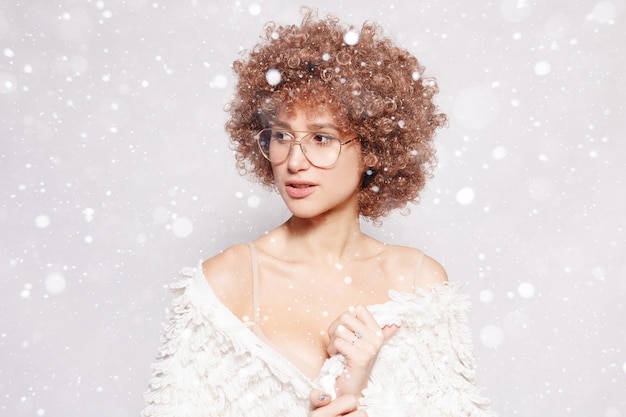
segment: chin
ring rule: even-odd
[[[290,212],[292,217],[305,220],[309,220],[321,217],[322,217],[328,212],[323,212],[308,210],[301,210],[303,209],[297,210],[289,209]]]
[[[327,210],[321,210],[317,207],[308,207],[298,202],[291,202],[288,204],[286,204],[286,208],[290,211],[292,217],[303,219],[312,219],[323,215],[329,211]]]
[[[350,213],[355,212],[358,218],[358,198],[357,194],[342,198],[333,198],[330,196],[325,196],[325,198],[315,198],[315,196],[310,196],[300,199],[294,199],[281,193],[284,203],[292,216],[301,219],[321,219],[330,216],[334,213]]]

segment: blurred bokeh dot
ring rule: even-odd
[[[50,294],[55,295],[59,294],[65,290],[66,286],[66,279],[62,274],[58,273],[49,273],[45,278],[44,284],[46,291]]]
[[[46,215],[40,215],[36,217],[35,222],[36,226],[39,228],[45,228],[49,226],[50,222],[50,218]]]
[[[220,74],[221,75],[216,75],[213,79],[208,85],[212,88],[217,88],[222,89],[228,86],[228,80],[225,76]]]
[[[481,302],[485,303],[489,303],[493,301],[494,297],[494,295],[492,291],[487,289],[488,290],[482,290],[480,293],[479,297]]]
[[[535,293],[535,289],[534,285],[528,282],[523,282],[519,284],[518,289],[518,293],[521,297],[526,298],[531,298],[533,297]]]
[[[357,44],[359,42],[359,38],[360,36],[358,32],[354,30],[350,30],[345,33],[344,38],[344,43],[347,45],[353,46]]]
[[[269,85],[273,86],[278,85],[281,81],[282,77],[280,71],[274,68],[270,68],[266,73],[266,80]]]
[[[534,71],[536,75],[543,76],[548,75],[551,71],[551,64],[546,61],[540,61],[535,64]]]
[[[258,196],[254,195],[248,197],[247,202],[248,206],[252,208],[256,208],[260,206],[261,202],[260,198]]]
[[[193,223],[188,218],[182,217],[178,217],[173,221],[172,226],[172,231],[175,236],[181,238],[185,238],[192,234],[193,228]]]
[[[260,14],[261,12],[261,6],[257,3],[251,3],[248,9],[249,13],[253,16],[256,16]]]
[[[475,193],[473,189],[469,187],[465,187],[463,188],[457,192],[456,197],[457,202],[462,205],[467,205],[471,203],[473,201],[475,197]]]
[[[482,328],[480,334],[480,339],[482,344],[486,347],[494,349],[498,348],[502,344],[503,340],[503,334],[502,330],[498,327],[493,325],[487,325]]]
[[[507,149],[503,146],[499,146],[495,148],[494,148],[492,152],[492,158],[495,160],[500,160],[506,157],[507,153]]]
[[[6,94],[11,93],[15,91],[17,87],[17,81],[15,77],[11,74],[7,73],[0,73],[0,93]]]

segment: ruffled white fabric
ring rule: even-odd
[[[255,335],[248,327],[255,324],[242,322],[220,303],[203,276],[201,268],[186,268],[179,273],[181,279],[170,286],[178,294],[168,312],[168,321],[145,399],[148,405],[142,412],[143,417],[235,417],[247,416],[270,417],[304,417],[309,411],[309,392],[315,387],[332,393],[335,378],[343,372],[345,361],[341,355],[327,359],[316,381],[312,381],[288,361]],[[471,341],[467,318],[469,302],[456,285],[444,285],[428,293],[412,294],[390,291],[388,303],[368,307],[380,325],[395,323],[402,326],[381,350],[360,403],[370,417],[436,416],[441,417],[493,417],[489,404],[474,384],[474,363],[471,351]]]

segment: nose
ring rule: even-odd
[[[308,169],[311,165],[306,156],[302,147],[301,141],[292,141],[291,146],[287,161],[287,166],[290,171],[295,172]]]

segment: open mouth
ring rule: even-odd
[[[307,196],[312,193],[315,189],[316,185],[312,183],[302,182],[286,182],[286,191],[288,195],[294,198],[302,198]]]

